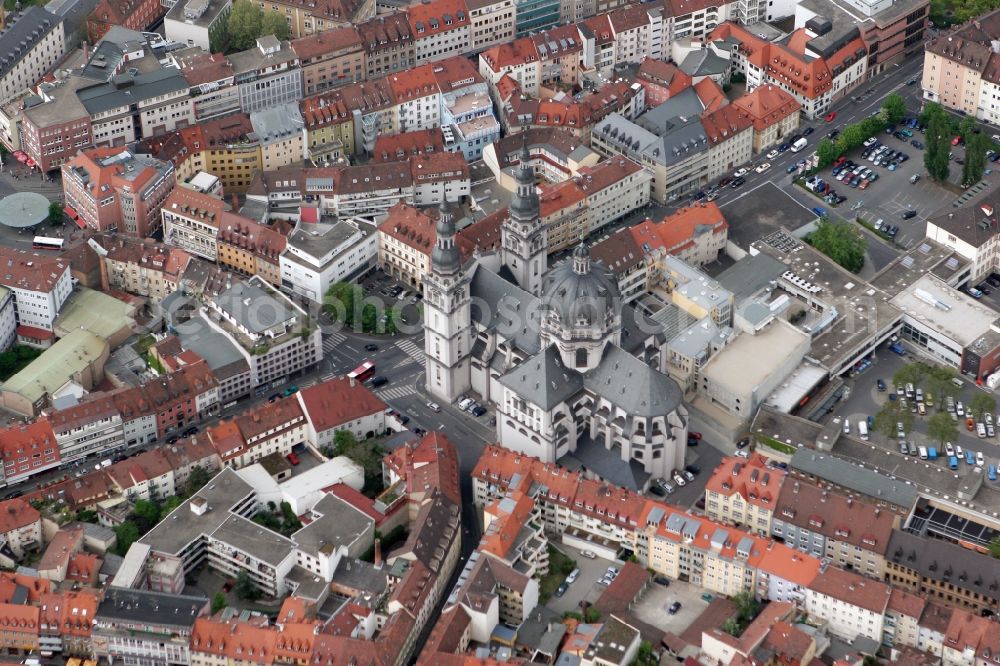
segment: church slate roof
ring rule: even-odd
[[[536,354],[540,349],[540,315],[537,298],[528,292],[481,265],[477,265],[473,270],[470,286],[470,292],[473,302],[471,312],[472,320],[485,329],[494,329],[502,336],[512,341],[515,346],[528,354]],[[487,306],[488,310],[477,305],[477,301]]]
[[[681,405],[682,395],[678,386],[670,377],[652,368],[616,345],[608,345],[598,366],[584,375],[584,387],[620,408],[631,416],[648,417],[665,415],[674,411]]]
[[[583,388],[583,379],[580,373],[564,366],[557,349],[553,344],[522,363],[499,379],[500,383],[516,392],[519,396],[547,411],[578,394]]]

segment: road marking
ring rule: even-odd
[[[407,339],[397,341],[396,346],[420,364],[424,364],[424,354],[421,348],[411,340]]]
[[[413,395],[417,392],[413,384],[407,384],[405,385],[401,385],[389,387],[383,390],[376,391],[377,395],[384,400],[397,399]]]
[[[337,347],[339,345],[346,340],[346,336],[341,333],[335,333],[323,339],[322,347],[325,355],[326,354],[332,353]]]

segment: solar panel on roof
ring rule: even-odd
[[[919,246],[918,250],[922,253],[927,254],[931,251],[931,247],[927,244],[923,243]]]
[[[910,268],[914,264],[914,260],[912,256],[905,256],[901,261],[901,265],[905,268]]]
[[[957,268],[959,263],[956,257],[951,257],[946,261],[945,265],[949,270],[953,270]]]

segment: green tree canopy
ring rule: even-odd
[[[970,186],[980,181],[983,177],[987,164],[986,154],[993,142],[983,133],[973,132],[966,141],[965,160],[963,167],[962,185]]]
[[[995,558],[1000,559],[1000,537],[995,537],[988,545],[988,549],[991,556]]]
[[[248,601],[254,601],[260,598],[261,593],[245,569],[241,569],[237,577],[234,589],[235,593],[240,599]]]
[[[265,12],[257,5],[247,0],[238,0],[234,4],[227,21],[226,31],[228,35],[230,49],[238,51],[246,50],[254,47],[258,38],[267,35],[273,35],[280,40],[287,40],[290,36],[290,30],[287,19],[276,11],[269,11]]]
[[[925,137],[924,165],[931,179],[943,182],[948,179],[950,169],[948,156],[950,151],[950,122],[946,112],[936,103],[930,102],[925,107],[922,118],[926,128]]]
[[[834,162],[840,154],[835,143],[828,138],[823,138],[817,146],[816,152],[819,160],[819,168],[822,169]]]
[[[898,93],[892,93],[886,97],[883,101],[881,113],[886,123],[893,125],[902,121],[906,114],[906,105],[904,100]]]
[[[48,222],[53,226],[60,226],[64,224],[65,218],[63,207],[58,201],[54,201],[49,204],[48,213]]]
[[[122,524],[115,526],[114,530],[117,538],[117,542],[115,548],[115,553],[121,556],[125,556],[131,545],[141,537],[139,530],[135,523],[125,520]]]
[[[225,596],[222,592],[218,592],[213,596],[211,610],[211,614],[214,615],[228,606]]]
[[[977,392],[969,402],[969,410],[977,417],[981,417],[985,412],[994,413],[996,410],[996,399],[987,393]]]
[[[939,411],[931,416],[928,420],[928,436],[940,444],[949,441],[955,440],[958,434],[957,426],[950,414],[945,411]]]
[[[834,261],[849,271],[855,273],[859,272],[864,264],[864,257],[867,246],[867,241],[854,226],[845,223],[835,224],[824,218],[819,220],[816,230],[811,233],[806,237],[806,241]]]
[[[188,496],[194,495],[210,480],[211,476],[207,470],[200,466],[196,466],[192,469],[185,486],[185,491]]]

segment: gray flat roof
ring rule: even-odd
[[[911,485],[892,479],[885,475],[831,455],[803,448],[796,451],[791,460],[790,467],[807,475],[823,479],[835,484],[873,498],[879,498],[898,506],[905,507],[912,507],[918,496],[917,490]]]
[[[776,281],[785,270],[785,266],[781,262],[766,254],[761,253],[756,255],[748,255],[741,259],[717,276],[716,280],[724,287],[732,292],[737,304],[750,297],[769,286],[771,282]]]
[[[113,77],[110,81],[88,86],[77,91],[77,96],[84,107],[91,115],[138,103],[142,101],[182,90],[187,90],[189,86],[179,70],[173,67],[164,67],[159,70],[135,76],[126,73]]]
[[[887,294],[894,295],[907,288],[916,282],[927,273],[932,273],[947,283],[967,265],[968,261],[958,255],[949,248],[925,238],[918,245],[895,259],[877,273],[870,281],[872,285],[884,290]]]
[[[223,521],[211,534],[211,538],[216,539],[233,546],[272,566],[278,566],[294,551],[295,547],[293,541],[275,532],[239,515],[230,513],[227,519]]]
[[[190,628],[207,604],[209,599],[198,596],[175,595],[158,592],[117,588],[111,587],[96,611],[96,618],[123,621],[138,624],[162,625],[186,628]]]
[[[890,302],[911,318],[918,321],[922,324],[943,334],[963,347],[968,347],[981,336],[990,331],[993,324],[1000,316],[998,312],[983,302],[948,286],[933,276],[923,275],[914,283],[893,297]]]
[[[208,28],[217,20],[219,16],[231,6],[231,0],[212,0],[208,2],[204,0],[178,0],[167,13],[165,18],[183,23],[194,25],[201,28]],[[186,14],[189,8],[192,10],[189,15],[197,14],[196,18],[189,18]]]
[[[47,198],[38,193],[23,191],[25,192],[15,192],[0,200],[0,224],[12,228],[25,228],[42,224],[48,217],[48,210],[49,202]]]
[[[347,241],[360,230],[346,221],[339,221],[332,225],[326,224],[310,225],[309,232],[302,228],[294,230],[287,238],[287,244],[319,260]],[[295,254],[288,254],[285,258],[293,258]]]
[[[254,333],[262,333],[279,324],[287,323],[294,319],[297,313],[284,303],[249,281],[242,281],[236,283],[213,299],[214,304],[248,330]]]
[[[225,368],[246,361],[237,348],[225,335],[213,329],[199,313],[190,319],[175,326],[175,331],[184,349],[196,350],[213,371]],[[180,294],[179,290],[175,293]]]
[[[809,340],[809,336],[782,319],[776,318],[755,334],[743,333],[737,335],[723,348],[716,353],[700,370],[701,375],[728,387],[739,394],[746,395],[768,380],[777,368],[788,358],[790,351],[798,347],[804,342]],[[767,396],[758,396],[762,400]]]
[[[893,530],[886,554],[886,559],[901,566],[917,571],[920,575],[934,580],[947,582],[959,588],[994,599],[1000,596],[1000,561],[989,556],[941,539],[923,537],[899,530]]]
[[[315,519],[308,525],[292,534],[292,540],[302,549],[315,555],[325,548],[349,547],[361,537],[375,521],[336,496],[327,493],[311,510],[315,513],[322,514],[321,518]]]
[[[153,550],[176,555],[189,544],[205,535],[211,534],[231,516],[230,508],[237,503],[254,492],[253,488],[241,478],[235,470],[226,467],[195,495],[169,514],[149,532],[141,538],[138,542],[149,545]],[[205,500],[211,508],[201,516],[193,513],[190,506],[191,501],[200,498]]]

